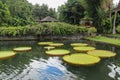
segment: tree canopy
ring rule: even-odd
[[[55,9],[49,8],[48,7],[46,4],[41,5],[41,6],[37,4],[35,5],[30,4],[27,0],[0,0],[0,25],[6,26],[7,25],[17,26],[21,25],[22,26],[33,23],[34,19],[38,18],[41,19],[47,16],[55,17],[55,19],[57,15]]]

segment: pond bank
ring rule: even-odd
[[[33,40],[69,40],[82,39],[84,35],[74,35],[70,36],[42,36],[36,37],[32,36],[18,37],[0,37],[0,41],[25,41],[30,40],[28,41]]]
[[[106,43],[118,46],[120,46],[120,40],[119,39],[109,38],[101,36],[98,36],[94,37],[85,37],[84,39],[95,41],[99,42]]]

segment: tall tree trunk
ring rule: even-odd
[[[112,31],[112,24],[113,26],[112,22],[112,0],[110,0],[111,3],[110,3],[108,7],[109,7],[109,12],[110,24],[110,29],[111,27],[110,31]]]
[[[111,33],[116,34],[116,21],[117,15],[117,11],[116,9],[115,14],[113,25],[113,32]]]

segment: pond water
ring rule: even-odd
[[[80,67],[73,66],[66,63],[62,60],[62,57],[52,57],[45,54],[45,49],[41,46],[40,46],[36,44],[40,41],[1,41],[0,44],[0,51],[7,50],[11,50],[16,47],[25,46],[31,46],[33,49],[31,51],[27,52],[17,53],[17,55],[11,58],[4,60],[0,60],[0,80],[120,80],[120,47],[115,46],[102,43],[98,43],[91,41],[80,40],[74,41],[70,40],[66,40],[64,41],[52,41],[55,42],[62,42],[66,45],[60,48],[65,49],[69,49],[73,54],[74,52],[71,46],[70,48],[70,43],[75,42],[83,42],[87,43],[92,46],[96,47],[96,49],[99,49],[113,51],[117,53],[117,56],[113,58],[103,59],[97,64],[93,66],[85,67],[82,66]]]

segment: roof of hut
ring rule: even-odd
[[[45,17],[45,18],[40,21],[42,22],[57,22],[59,21],[54,18],[49,16]]]

